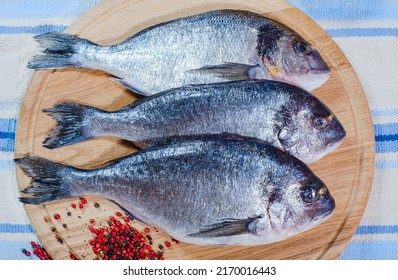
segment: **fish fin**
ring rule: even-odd
[[[52,149],[84,141],[93,138],[93,137],[87,125],[85,125],[85,115],[94,113],[92,111],[101,111],[101,110],[91,107],[75,103],[64,102],[56,105],[52,108],[43,110],[43,112],[47,114],[57,121],[57,125],[53,128],[48,136],[43,142],[43,146],[49,149]]]
[[[81,63],[78,58],[79,57],[74,54],[78,53],[79,46],[84,45],[90,45],[94,46],[95,44],[85,39],[82,39],[75,36],[64,33],[54,32],[49,33],[41,34],[34,37],[37,42],[45,49],[41,54],[35,55],[32,59],[28,64],[28,68],[35,69],[53,69],[73,67],[81,67]]]
[[[124,79],[115,77],[109,77],[109,79],[123,86],[137,94],[146,97],[152,95],[152,94],[145,92],[139,89],[132,85]]]
[[[40,204],[60,199],[72,197],[70,189],[64,185],[62,174],[65,169],[72,167],[52,162],[42,158],[29,156],[27,157],[19,158],[14,160],[17,165],[21,168],[24,173],[32,179],[29,187],[25,188],[22,193],[31,195],[18,198],[22,203],[29,204]]]
[[[207,238],[238,235],[249,233],[255,234],[259,234],[263,235],[265,233],[262,231],[260,231],[260,225],[262,225],[263,217],[255,217],[257,218],[239,219],[229,219],[206,227],[196,233],[190,234],[187,236],[194,237],[200,237]]]
[[[213,65],[205,66],[201,68],[192,70],[189,71],[194,72],[196,72],[200,74],[204,74],[211,75],[229,80],[246,80],[250,79],[250,69],[255,66],[251,65],[235,63],[223,63],[225,64],[217,65]]]

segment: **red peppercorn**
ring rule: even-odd
[[[77,256],[72,253],[70,253],[70,259],[75,260],[79,259],[76,257]]]
[[[81,208],[82,210],[84,206],[81,202],[79,205],[80,210]]]
[[[172,237],[172,241],[173,241],[177,244],[181,243],[180,242],[180,241],[173,238]]]
[[[144,229],[145,233],[149,233],[150,231],[151,230],[147,227]]]
[[[170,247],[171,245],[172,244],[168,241],[166,241],[165,244],[166,247]]]
[[[87,200],[83,197],[81,197],[80,200],[82,204],[86,204],[87,202]]]
[[[71,203],[71,207],[74,208],[76,208],[77,207],[75,203]]]
[[[123,216],[122,215],[122,213],[118,211],[119,212],[114,213],[119,217]]]
[[[54,215],[54,218],[57,220],[59,220],[61,217],[58,213]]]

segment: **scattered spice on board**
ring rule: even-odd
[[[119,220],[112,216],[107,220],[107,224],[100,227],[89,226],[89,230],[94,234],[94,238],[88,242],[92,247],[93,252],[97,255],[98,259],[123,260],[163,260],[164,252],[160,251],[156,252],[149,243],[152,243],[152,238],[148,235],[146,230],[141,232],[137,229],[131,226],[124,218]],[[117,212],[115,216],[122,217],[121,213]]]
[[[45,249],[40,245],[33,241],[31,241],[31,247],[33,251],[33,254],[39,258],[41,260],[52,260],[52,259]],[[23,247],[22,251],[27,257],[31,256],[31,252],[24,248]]]

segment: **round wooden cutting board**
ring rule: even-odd
[[[171,241],[171,237],[159,230],[150,227],[154,247],[169,241],[172,245],[164,249],[164,259],[337,259],[353,235],[365,209],[373,177],[374,167],[374,134],[368,105],[360,84],[351,66],[340,49],[324,31],[307,16],[284,1],[278,0],[198,0],[194,1],[178,0],[105,0],[78,20],[66,31],[103,45],[117,43],[145,28],[161,22],[210,10],[223,9],[242,9],[260,13],[277,20],[292,28],[317,48],[331,69],[331,77],[323,86],[312,92],[333,111],[346,129],[347,137],[339,148],[316,163],[310,165],[311,169],[325,182],[336,201],[336,210],[332,217],[322,224],[311,230],[277,243],[262,246],[242,247],[203,247]],[[26,93],[18,122],[15,152],[16,158],[33,155],[81,168],[91,168],[100,166],[110,160],[135,152],[135,147],[126,141],[110,137],[104,137],[57,149],[49,150],[42,147],[42,141],[56,122],[41,111],[63,101],[73,101],[109,110],[115,110],[133,101],[137,97],[110,80],[105,72],[82,69],[64,69],[53,71],[36,71]],[[71,203],[80,204],[79,198],[58,201],[39,206],[24,205],[39,240],[53,259],[70,259],[70,252],[82,259],[96,259],[89,241],[95,236],[89,230],[90,225],[102,225],[120,209],[113,203],[98,197],[85,197],[88,202],[81,208],[72,208]],[[30,179],[17,168],[17,177],[20,190],[29,185]],[[130,223],[142,230],[145,226],[135,221]],[[60,219],[53,218],[55,213],[60,215]]]

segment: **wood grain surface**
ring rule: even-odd
[[[358,79],[346,57],[329,36],[307,16],[286,2],[279,0],[198,0],[194,1],[178,0],[107,0],[102,2],[71,25],[67,31],[103,45],[117,43],[143,29],[157,23],[210,10],[227,8],[249,10],[266,15],[281,22],[295,30],[317,48],[331,69],[331,77],[323,86],[312,92],[335,113],[347,131],[347,137],[339,148],[316,163],[310,165],[311,169],[325,182],[336,201],[336,211],[329,220],[315,228],[281,242],[262,246],[242,247],[203,247],[182,243],[173,243],[165,252],[165,259],[337,259],[352,237],[365,209],[373,177],[374,167],[374,139],[373,128],[367,102]],[[15,149],[15,157],[33,155],[78,167],[89,168],[100,166],[108,161],[137,151],[130,143],[111,137],[104,137],[57,149],[49,150],[42,147],[42,141],[56,122],[41,111],[61,101],[73,101],[109,110],[117,109],[133,101],[136,97],[120,86],[108,79],[108,75],[100,71],[80,69],[64,69],[53,71],[36,71],[26,92],[18,121]],[[26,212],[41,243],[54,259],[68,259],[71,252],[81,259],[94,259],[96,256],[88,242],[94,237],[88,229],[90,219],[94,219],[97,225],[103,223],[119,209],[116,205],[99,197],[86,197],[88,202],[83,209],[71,209],[71,203],[79,203],[79,198],[58,201],[39,206],[25,205]],[[166,233],[152,229],[155,245],[171,239]],[[17,168],[18,185],[21,190],[27,186],[30,180]],[[133,225],[141,229],[146,226],[134,221]],[[54,212],[61,215],[60,221],[53,218]],[[96,202],[101,205],[98,209],[92,205]]]

